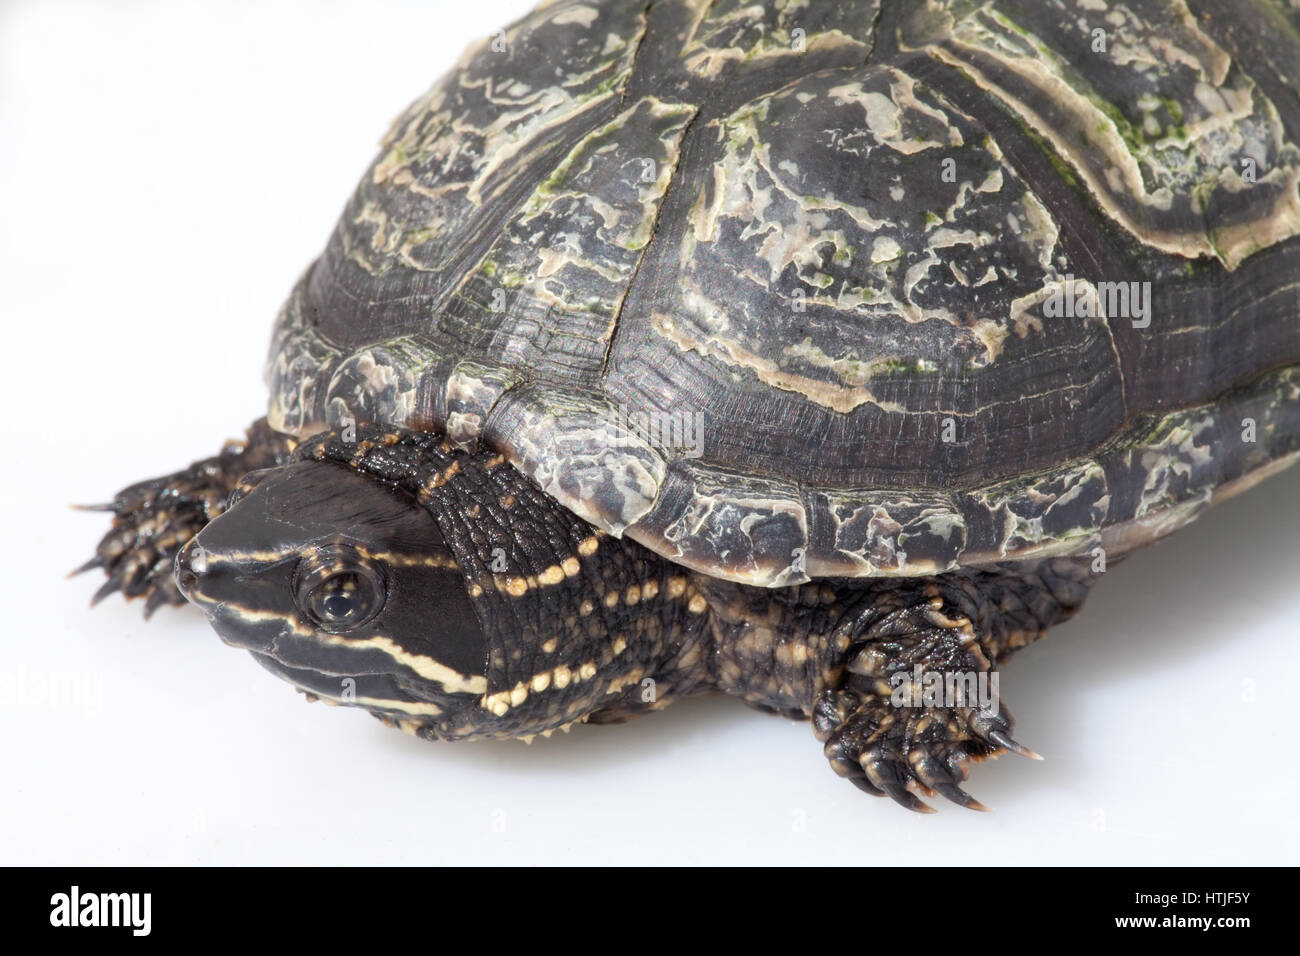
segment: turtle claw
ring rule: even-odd
[[[158,608],[169,602],[169,594],[165,589],[157,588],[149,593],[145,601],[144,612],[144,616],[146,620],[150,619]]]
[[[888,796],[903,807],[923,814],[936,811],[919,799],[914,791],[940,796],[967,809],[986,812],[990,809],[961,788],[968,776],[970,762],[997,755],[1004,745],[978,735],[959,709],[936,708],[902,708],[894,706],[886,694],[839,692],[842,707],[844,697],[851,696],[849,717],[831,731],[824,749],[833,769],[860,789],[875,796]]]
[[[974,798],[954,784],[942,784],[935,787],[939,794],[957,805],[979,812],[991,812],[990,808]]]
[[[73,570],[67,573],[66,578],[70,579],[98,567],[103,567],[103,559],[97,555]]]
[[[934,808],[925,803],[907,788],[911,778],[897,765],[879,753],[859,759],[867,778],[873,786],[904,808],[921,813],[935,813]]]
[[[987,740],[998,747],[1027,758],[1040,761],[1044,759],[1041,755],[1018,743],[1003,732],[995,730],[990,732],[987,736]]]
[[[120,590],[122,586],[122,581],[120,576],[115,575],[104,582],[102,586],[95,592],[90,601],[90,607],[96,606],[107,597]]]
[[[989,808],[962,790],[959,784],[965,780],[968,773],[964,760],[960,758],[952,761],[953,767],[940,761],[929,749],[917,747],[908,756],[913,772],[922,785],[952,802],[969,809],[985,812],[989,812]]]

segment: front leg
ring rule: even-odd
[[[963,571],[868,592],[856,611],[848,614],[837,630],[850,646],[840,681],[819,694],[812,714],[815,731],[835,772],[870,794],[889,797],[915,812],[933,812],[917,795],[939,795],[971,809],[987,809],[961,789],[971,763],[1009,751],[1041,760],[1011,737],[1013,718],[1001,703],[996,663],[1078,610],[1092,581],[1086,565],[1068,558],[979,571]]]
[[[146,618],[160,605],[186,603],[171,577],[177,552],[210,521],[225,510],[229,497],[244,474],[283,463],[294,446],[292,439],[271,429],[264,418],[249,427],[246,442],[229,442],[218,455],[195,462],[179,472],[137,483],[119,492],[109,504],[92,506],[88,510],[111,511],[115,518],[99,544],[94,557],[72,573],[77,574],[99,567],[109,576],[94,596],[92,604],[119,590],[128,598],[144,596]]]

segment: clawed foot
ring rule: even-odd
[[[247,443],[231,442],[219,455],[196,462],[174,474],[140,482],[120,491],[110,503],[82,508],[113,513],[112,526],[99,543],[94,557],[71,573],[78,574],[101,567],[109,577],[92,598],[92,606],[118,590],[127,598],[145,597],[145,617],[164,604],[179,605],[186,602],[173,581],[174,558],[184,545],[225,509],[230,493],[244,473],[281,462],[291,449],[290,441],[259,420],[249,430]]]
[[[1035,759],[1042,759],[1010,738],[1014,720],[998,701],[997,674],[966,617],[946,615],[938,599],[929,604],[895,611],[872,628],[871,640],[851,658],[843,687],[823,693],[814,709],[814,727],[835,772],[874,796],[888,796],[906,808],[919,812],[935,812],[917,796],[940,796],[973,810],[988,810],[960,787],[969,775],[969,763],[1010,751]]]

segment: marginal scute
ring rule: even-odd
[[[456,447],[469,452],[475,450],[487,416],[502,394],[519,380],[519,374],[499,365],[465,360],[457,364],[447,377],[445,385],[446,431],[448,440]]]
[[[307,279],[305,274],[299,281],[277,317],[263,375],[269,390],[267,419],[270,426],[277,431],[304,438],[325,428],[318,411],[320,395],[328,383],[328,370],[340,357],[341,352],[323,340],[311,325],[303,311],[304,292]]]
[[[819,489],[810,493],[811,553],[808,569],[811,576],[887,576],[939,573],[955,567],[965,546],[967,534],[964,518],[949,494],[920,492],[908,495],[892,494],[885,490],[857,489]]]
[[[415,338],[404,338],[362,349],[345,358],[334,367],[326,393],[326,425],[330,428],[344,427],[349,421],[405,425],[415,417],[418,380],[422,369],[438,357]]]
[[[666,465],[662,456],[600,394],[551,388],[530,383],[507,392],[495,406],[485,426],[482,441],[501,450],[544,491],[602,530],[618,535],[649,512],[662,486]]]
[[[655,506],[628,533],[681,565],[713,575],[755,585],[772,587],[808,582],[808,523],[801,491],[795,482],[742,474],[697,463],[689,459],[680,459],[671,466]]]
[[[1096,536],[1108,514],[1109,494],[1104,470],[1096,461],[1085,461],[1063,466],[1059,471],[1030,483],[1019,479],[971,494],[965,505],[966,514],[971,515],[972,539],[968,544],[974,549],[995,551],[1007,558],[1027,553],[1045,556],[1077,552]],[[977,514],[982,521],[972,520]]]

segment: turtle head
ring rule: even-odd
[[[409,494],[335,462],[299,461],[247,475],[233,494],[229,508],[210,523],[177,555],[176,582],[185,597],[203,610],[225,643],[249,650],[266,668],[316,698],[364,707],[413,729],[430,727],[472,707],[485,690],[488,648],[482,627],[467,594],[465,577],[431,514]]]
[[[177,555],[176,581],[183,594],[206,612],[225,643],[247,649],[270,671],[318,698],[363,707],[424,738],[528,737],[571,726],[603,709],[645,706],[643,683],[683,646],[686,631],[700,626],[702,606],[679,569],[631,541],[608,537],[541,490],[496,451],[460,451],[432,432],[359,426],[354,434],[322,433],[297,446],[289,463],[247,475],[224,510]]]

